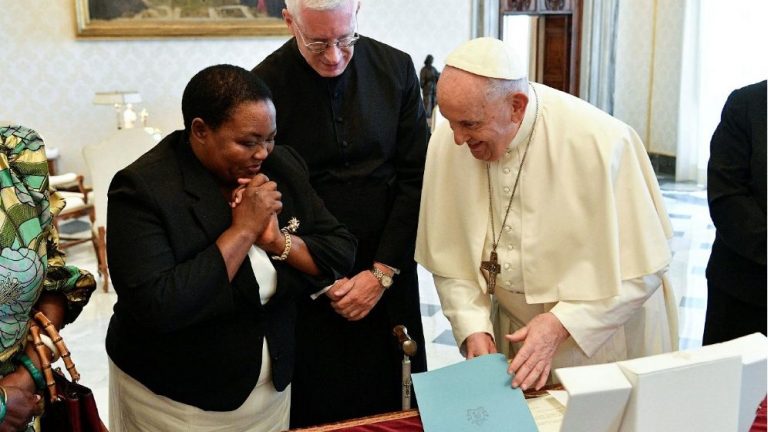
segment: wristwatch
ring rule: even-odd
[[[374,266],[371,271],[383,288],[387,289],[392,285],[393,281],[392,277],[388,275],[383,272],[378,268]]]

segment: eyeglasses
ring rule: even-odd
[[[340,49],[347,49],[351,48],[356,44],[360,37],[360,35],[356,32],[351,36],[339,39],[335,42],[317,41],[307,43],[306,39],[302,31],[297,25],[296,28],[300,36],[305,47],[312,53],[317,54],[324,53],[329,48],[333,46],[337,47]]]

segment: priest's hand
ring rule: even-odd
[[[553,357],[559,345],[570,336],[569,333],[554,314],[547,312],[536,316],[524,327],[504,338],[513,343],[523,342],[522,346],[513,359],[508,369],[508,373],[515,375],[512,384],[513,388],[519,387],[526,390],[532,387],[539,389],[546,384],[549,374]]]
[[[478,332],[470,334],[465,340],[464,344],[466,356],[467,359],[471,359],[478,356],[495,353],[497,352],[493,337],[487,333],[483,332]]]
[[[331,302],[336,302],[340,300],[344,296],[336,294],[337,287],[342,287],[350,281],[347,277],[337,279],[334,283],[326,292],[325,295],[329,298]],[[338,291],[341,293],[346,293],[347,290],[343,288],[339,288]]]
[[[333,300],[334,298],[339,299],[331,302],[332,306],[337,313],[350,321],[356,321],[364,318],[377,303],[382,296],[384,289],[370,270],[364,270],[346,281],[342,283],[337,283],[329,292],[329,297]]]

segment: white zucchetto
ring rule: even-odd
[[[483,37],[470,40],[460,45],[447,56],[445,64],[477,75],[492,78],[511,80],[521,79],[527,76],[527,72],[514,49],[500,40],[488,37]]]

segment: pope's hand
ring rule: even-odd
[[[513,359],[508,369],[508,373],[515,375],[511,387],[519,387],[526,390],[532,387],[539,389],[546,384],[549,374],[553,357],[559,345],[569,337],[569,333],[554,314],[547,312],[536,316],[525,326],[512,334],[504,336],[507,340],[513,343],[523,342],[522,346]]]
[[[332,301],[331,305],[338,314],[351,321],[356,321],[365,317],[377,303],[382,296],[384,289],[371,271],[364,270],[343,283],[338,283],[328,292],[331,299],[335,298],[339,300]]]
[[[497,352],[495,344],[492,337],[488,333],[482,332],[478,332],[470,335],[465,339],[466,358],[471,359],[478,356],[495,353]]]

